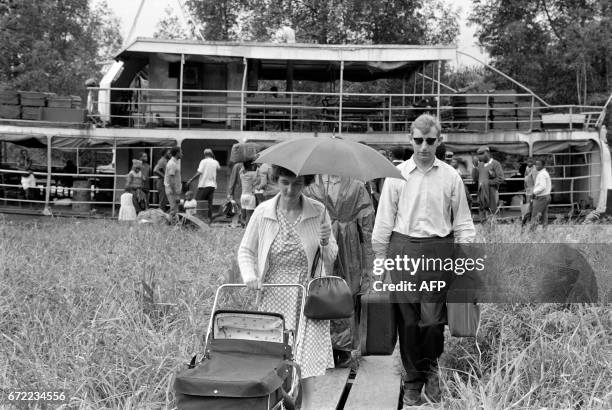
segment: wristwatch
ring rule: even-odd
[[[323,246],[327,246],[329,242],[329,239],[328,239],[324,241],[322,240],[320,241],[320,245]]]

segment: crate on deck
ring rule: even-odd
[[[20,103],[19,96],[18,92],[17,92],[13,90],[0,90],[0,104],[3,105],[19,105]]]
[[[45,93],[39,92],[23,91],[19,91],[21,105],[25,107],[44,107],[46,103],[46,97]]]
[[[0,118],[7,119],[20,119],[21,117],[21,106],[17,105],[9,105],[1,104],[0,107]]]

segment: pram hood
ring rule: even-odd
[[[260,397],[270,394],[282,386],[287,374],[291,371],[291,367],[287,359],[291,357],[291,347],[286,344],[260,341],[229,339],[215,339],[210,342],[207,352],[208,358],[194,368],[183,371],[175,378],[174,387],[176,392],[190,395],[203,396],[232,397]]]

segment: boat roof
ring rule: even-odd
[[[372,62],[429,62],[441,60],[450,60],[456,58],[456,46],[431,46],[396,44],[364,45],[347,44],[341,45],[298,43],[231,42],[225,41],[202,41],[159,39],[137,37],[134,41],[119,52],[117,58],[121,60],[137,53],[160,53],[226,57],[233,57],[257,59],[329,61]]]
[[[177,40],[144,38],[136,38],[133,42],[120,51],[116,58],[127,63],[136,60],[147,60],[151,54],[169,62],[180,62],[180,55],[184,53],[186,62],[215,63],[242,63],[244,59],[257,60],[260,65],[260,75],[262,79],[286,79],[287,68],[290,63],[296,80],[328,81],[337,76],[341,62],[344,62],[344,78],[348,81],[368,81],[380,78],[390,78],[408,75],[421,68],[423,64],[439,61],[448,61],[456,58],[456,46],[430,46],[395,44],[371,45],[342,45],[291,43],[233,42]]]

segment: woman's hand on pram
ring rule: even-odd
[[[262,288],[260,283],[259,279],[251,279],[253,280],[246,281],[245,284],[246,285],[248,289],[255,290],[259,290]]]

